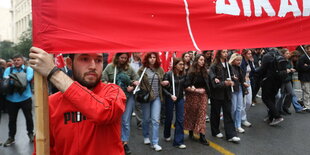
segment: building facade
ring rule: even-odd
[[[19,39],[23,32],[27,31],[30,27],[32,27],[31,23],[32,19],[32,13],[31,0],[12,0],[12,14],[13,20],[12,24],[13,28],[13,42],[16,43],[20,40]]]
[[[12,16],[10,11],[12,11],[8,8],[0,7],[0,20],[1,18],[0,25],[0,41],[11,41],[13,40],[12,36],[13,38],[12,29],[13,31],[12,26]]]

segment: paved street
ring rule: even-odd
[[[160,127],[160,140],[159,144],[163,147],[163,151],[158,153],[151,149],[150,147],[143,144],[142,130],[137,129],[135,125],[135,119],[132,119],[132,130],[129,144],[133,155],[155,154],[172,155],[200,155],[209,154],[213,155],[222,154],[230,155],[234,154],[239,155],[297,155],[302,155],[309,154],[310,150],[310,138],[309,134],[310,122],[310,113],[304,114],[295,113],[293,108],[291,108],[292,115],[284,116],[285,121],[281,123],[278,126],[272,127],[265,123],[263,120],[267,113],[267,109],[260,99],[258,99],[259,103],[257,106],[251,108],[248,114],[248,119],[254,125],[250,128],[245,128],[247,133],[239,134],[242,143],[236,145],[225,140],[212,137],[210,133],[210,124],[207,122],[207,131],[206,138],[211,142],[211,146],[205,146],[196,141],[190,140],[186,134],[185,139],[185,144],[187,145],[187,149],[183,150],[172,147],[172,142],[165,142],[163,139],[163,126]],[[0,147],[0,155],[31,155],[33,148],[27,137],[25,123],[23,114],[20,110],[18,121],[18,129],[16,137],[16,144],[10,147]],[[8,115],[3,113],[0,128],[0,141],[3,142],[7,139],[8,129],[7,125],[8,121]],[[301,92],[297,91],[299,97]]]

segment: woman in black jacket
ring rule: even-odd
[[[185,85],[186,94],[185,113],[184,128],[189,131],[189,135],[193,140],[193,133],[199,133],[200,135],[200,142],[205,145],[209,145],[206,139],[205,138],[206,126],[205,121],[206,123],[206,115],[208,95],[206,94],[210,91],[209,90],[207,70],[205,66],[205,59],[203,55],[202,54],[198,54],[195,58],[191,67],[188,74],[187,75]]]
[[[173,145],[181,149],[185,149],[187,145],[184,145],[184,134],[183,130],[184,130],[183,124],[184,120],[184,84],[186,76],[184,74],[184,63],[182,59],[178,58],[174,58],[173,61],[173,69],[165,74],[163,80],[165,81],[169,81],[169,85],[164,87],[163,91],[164,91],[166,101],[165,103],[166,117],[164,131],[164,136],[166,141],[170,141],[171,139],[171,126],[173,118],[173,110],[175,106],[175,117],[176,117],[174,125],[175,125],[175,129]],[[174,79],[174,83],[175,89],[173,89],[173,77]]]
[[[224,125],[226,137],[227,140],[233,142],[239,142],[240,140],[236,133],[234,123],[231,116],[231,105],[232,87],[235,83],[229,78],[228,69],[232,67],[228,64],[226,60],[228,55],[227,50],[219,50],[216,54],[214,63],[211,65],[209,73],[211,84],[211,127],[212,135],[222,139],[223,135],[219,130],[220,116],[221,109],[223,110],[224,120]],[[231,73],[231,78],[233,75]]]

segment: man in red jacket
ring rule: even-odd
[[[66,63],[73,70],[73,79],[72,79],[56,67],[51,56],[43,50],[35,47],[30,48],[30,66],[36,71],[45,77],[57,87],[61,91],[54,94],[49,97],[50,136],[50,155],[74,155],[78,154],[89,155],[99,154],[114,155],[123,155],[124,151],[120,136],[121,117],[125,109],[126,97],[120,87],[114,84],[105,84],[100,82],[103,65],[103,55],[98,53],[86,54],[72,54]]]

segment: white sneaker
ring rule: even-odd
[[[223,134],[221,133],[219,133],[215,136],[218,138],[223,138]]]
[[[135,112],[133,112],[132,115],[134,118],[136,116]]]
[[[162,147],[157,144],[153,145],[152,147],[156,152],[157,150],[157,152],[162,150]]]
[[[244,121],[243,120],[242,125],[246,127],[251,127],[253,125],[251,123],[247,121]]]
[[[182,144],[177,147],[181,149],[186,149],[186,145],[184,144]]]
[[[170,142],[171,141],[171,137],[167,137],[169,138],[165,138],[166,143],[167,142]]]
[[[240,141],[241,139],[240,138],[235,136],[236,137],[233,137],[227,140],[230,142],[232,142],[236,143]]]
[[[208,115],[206,115],[206,122],[210,122],[210,119]]]
[[[150,143],[150,139],[148,138],[144,138],[144,143],[145,145],[149,145]]]
[[[244,129],[240,127],[241,128],[236,128],[236,131],[240,133],[245,133],[245,130]]]
[[[285,120],[282,118],[275,118],[272,120],[273,121],[268,124],[272,126],[275,125],[276,125]]]
[[[223,116],[223,112],[221,112],[220,115],[220,120],[224,120]]]

